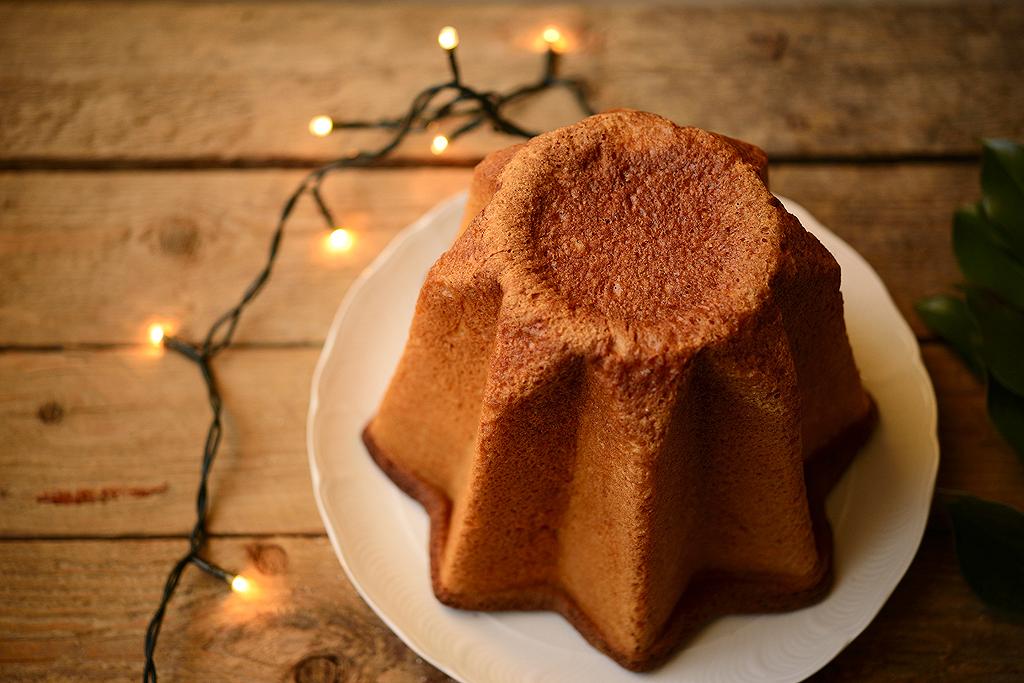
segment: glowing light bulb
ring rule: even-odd
[[[324,137],[328,135],[332,132],[334,125],[333,119],[331,117],[324,115],[318,115],[311,119],[309,123],[309,130],[312,135],[319,137]]]
[[[440,31],[437,38],[439,46],[444,49],[449,51],[455,49],[459,43],[459,36],[457,30],[451,26],[445,26]]]
[[[449,141],[447,137],[443,135],[436,135],[433,139],[430,146],[431,152],[435,155],[440,155],[446,150],[449,144]]]
[[[243,576],[239,575],[235,575],[231,580],[230,584],[232,591],[242,594],[249,592],[252,586],[249,580]]]
[[[547,49],[559,53],[565,51],[567,47],[567,40],[560,30],[554,26],[548,26],[542,31],[541,38]]]
[[[329,251],[337,253],[341,253],[349,251],[353,247],[355,240],[351,231],[344,228],[336,228],[330,232],[327,238],[327,246]]]
[[[155,347],[161,346],[165,337],[165,330],[163,326],[159,324],[151,324],[148,330],[148,338],[151,345]]]

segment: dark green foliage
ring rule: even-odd
[[[947,503],[953,527],[961,572],[976,594],[992,607],[1017,615],[1024,615],[1024,514],[1010,507],[964,495],[955,497]]]
[[[923,322],[962,357],[972,371],[987,382],[987,408],[994,425],[1024,461],[1024,146],[1007,140],[987,140],[984,144],[981,178],[983,198],[978,204],[960,208],[955,214],[953,224],[953,248],[964,277],[963,296],[939,295],[920,300],[915,307]],[[1024,616],[1024,514],[1012,508],[960,494],[947,503],[953,525],[962,573],[976,594],[994,608]]]

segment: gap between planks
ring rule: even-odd
[[[33,353],[61,353],[81,351],[92,352],[99,352],[129,350],[147,350],[148,345],[132,343],[82,343],[80,344],[27,345],[0,345],[0,354]],[[304,349],[320,349],[323,345],[323,341],[271,342],[233,342],[230,348],[234,350],[281,350]],[[933,335],[921,335],[916,338],[920,346],[942,344],[941,340]],[[195,340],[185,340],[195,344]]]
[[[311,169],[335,161],[335,157],[309,158],[294,157],[248,158],[217,158],[213,157],[177,158],[70,158],[17,157],[0,160],[0,171],[89,171],[93,172],[116,171],[193,171],[220,170],[292,170]],[[931,154],[892,154],[843,155],[797,155],[775,154],[770,159],[771,165],[827,165],[948,164],[975,164],[980,162],[980,154],[973,153]],[[359,166],[358,170],[418,169],[445,168],[471,168],[481,161],[482,157],[429,159],[403,158],[385,159],[370,166]],[[519,139],[510,139],[509,144],[514,144]]]
[[[110,535],[90,534],[52,535],[26,535],[0,536],[0,544],[15,542],[79,542],[83,541],[96,542],[160,541],[168,541],[189,540],[189,534],[184,532],[180,534],[114,534]],[[318,539],[327,537],[326,530],[317,532],[208,532],[206,537],[209,542],[220,539],[268,539],[273,538]]]
[[[150,345],[131,342],[103,343],[83,342],[79,343],[32,344],[22,345],[16,344],[0,345],[0,353],[59,353],[83,351],[90,352],[143,350],[148,349]],[[240,341],[232,342],[230,349],[241,350],[272,350],[317,349],[323,346],[323,340],[311,341],[298,340],[294,341]],[[198,340],[192,339],[185,339],[188,343],[198,344]]]

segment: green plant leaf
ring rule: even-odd
[[[1008,390],[991,377],[988,382],[987,399],[988,413],[998,430],[1014,449],[1019,457],[1024,461],[1024,398]]]
[[[1024,396],[1024,315],[1003,303],[987,292],[971,287],[967,292],[967,305],[972,316],[977,323],[982,337],[981,354],[986,366],[992,374],[1002,385],[1020,396]]]
[[[995,228],[975,206],[966,206],[955,212],[953,230],[953,247],[960,267],[969,282],[992,290],[1017,307],[1024,309],[1024,265],[1000,244],[1005,244]]]
[[[976,324],[969,312],[966,303],[961,299],[948,295],[938,295],[919,300],[915,305],[915,310],[928,328],[938,335],[952,347],[964,360],[975,374],[982,376],[985,370],[983,359],[980,354],[981,338]]]
[[[987,406],[992,422],[1024,460],[1024,146],[1003,140],[987,140],[984,147],[982,170],[983,202],[956,211],[953,223],[953,245],[959,265],[969,283],[964,286],[966,301],[950,295],[933,296],[917,302],[915,308],[925,324],[952,346],[976,374],[984,374],[987,380]],[[1024,515],[1016,509],[963,494],[947,502],[953,526],[961,572],[973,590],[987,605],[1024,617]]]
[[[964,494],[946,503],[952,522],[961,572],[975,593],[991,607],[1024,616],[1024,514],[1011,507],[983,500]]]
[[[984,198],[982,203],[985,212],[1000,228],[1018,258],[1024,259],[1024,146],[1008,140],[992,139],[984,141],[981,180]]]

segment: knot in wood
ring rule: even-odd
[[[338,656],[332,655],[321,655],[309,655],[299,661],[294,668],[294,683],[334,683],[339,680],[341,669]]]
[[[284,548],[279,545],[271,543],[254,543],[246,546],[246,551],[255,567],[259,572],[265,575],[277,575],[286,573],[288,565],[288,557]]]
[[[61,422],[64,416],[65,411],[61,404],[55,401],[48,401],[39,407],[37,414],[38,419],[45,424],[56,424]]]

